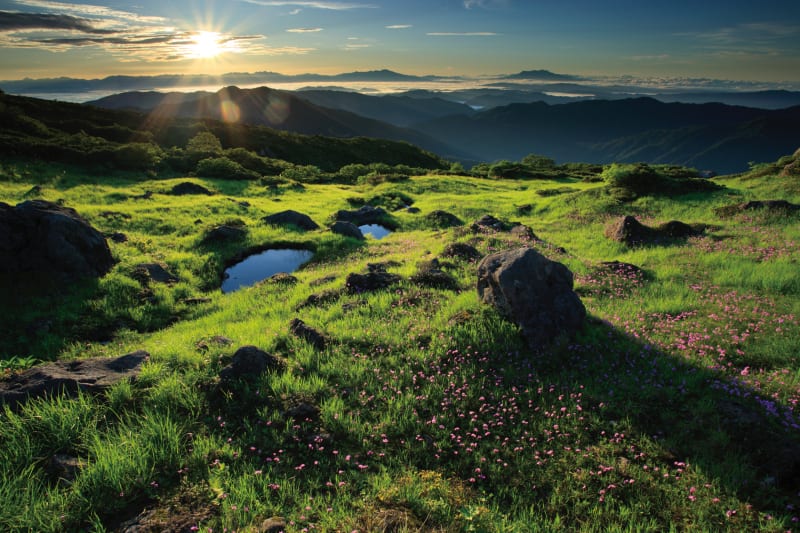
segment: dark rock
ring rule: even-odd
[[[687,224],[682,222],[672,220],[661,225],[655,230],[664,237],[668,238],[677,239],[685,238],[700,235],[702,232]]]
[[[368,263],[367,266],[367,271],[371,273],[386,272],[387,268],[393,268],[397,267],[402,266],[402,263],[395,261],[384,261],[386,262]]]
[[[417,272],[409,279],[414,283],[421,286],[452,290],[456,290],[459,288],[456,280],[449,274],[442,270],[442,266],[436,258],[432,260],[420,263]]]
[[[135,277],[138,279],[143,279],[150,280],[161,283],[174,283],[180,280],[161,265],[154,263],[144,263],[136,265],[135,270],[136,270]]]
[[[447,246],[442,253],[442,257],[451,257],[458,258],[469,261],[477,261],[483,257],[481,253],[474,247],[468,244],[462,243],[454,243]]]
[[[46,470],[47,474],[54,482],[70,485],[76,478],[79,470],[86,465],[76,457],[64,454],[54,454],[47,463]]]
[[[128,236],[123,233],[119,232],[115,232],[108,235],[108,238],[114,242],[119,243],[123,243],[128,241]]]
[[[268,372],[277,372],[282,371],[285,367],[285,363],[279,358],[265,352],[254,346],[243,346],[234,353],[231,363],[220,371],[220,377],[223,382],[241,379],[251,380],[257,378],[262,374]]]
[[[289,409],[285,413],[285,417],[294,419],[296,421],[301,421],[314,420],[319,416],[320,410],[317,406],[307,403],[301,403]]]
[[[342,291],[338,289],[329,289],[318,293],[312,294],[301,304],[297,307],[300,309],[307,307],[321,306],[332,302],[339,298],[342,294]]]
[[[432,228],[443,229],[454,227],[463,226],[464,222],[459,218],[457,216],[442,210],[436,210],[425,215],[425,219]]]
[[[232,242],[242,240],[246,235],[246,229],[238,226],[226,225],[221,225],[210,230],[202,240],[203,244]]]
[[[480,232],[493,231],[491,232],[507,231],[510,229],[511,225],[504,222],[491,215],[487,214],[475,221],[469,228],[474,232]]]
[[[135,195],[131,197],[132,199],[137,200],[147,200],[152,199],[153,193],[152,191],[147,191],[140,195]]]
[[[344,210],[338,210],[334,216],[334,220],[340,222],[349,222],[357,226],[372,224],[387,224],[388,214],[383,208],[369,205],[365,205],[357,210],[352,211]]]
[[[308,231],[318,229],[319,227],[309,216],[292,210],[287,210],[264,217],[262,221],[268,224],[281,226],[285,226],[289,225],[294,226],[302,230]]]
[[[285,519],[281,517],[272,517],[263,521],[258,529],[258,533],[281,533],[285,531],[287,527],[287,523]]]
[[[0,273],[14,275],[30,273],[65,279],[74,279],[101,276],[109,271],[113,264],[113,258],[105,238],[74,210],[41,200],[30,200],[12,207],[0,201]]]
[[[800,210],[800,205],[791,203],[785,200],[765,200],[761,201],[751,201],[741,204],[740,207],[741,211],[759,209],[766,209],[772,211],[776,210],[779,211],[783,210],[791,212]]]
[[[326,284],[336,280],[338,278],[334,275],[328,275],[321,278],[314,280],[309,283],[309,287],[310,286],[314,287]]]
[[[100,393],[122,379],[134,380],[140,371],[142,363],[148,359],[149,355],[146,351],[138,351],[115,358],[100,357],[70,361],[59,361],[29,369],[0,383],[0,404],[6,404],[13,408],[30,398],[54,395],[62,392],[71,396],[80,391],[94,393]]]
[[[279,272],[260,282],[260,284],[266,283],[268,284],[272,284],[293,285],[298,283],[298,278],[290,274],[283,272]]]
[[[482,302],[493,305],[499,312],[518,325],[530,345],[535,348],[541,348],[562,335],[570,336],[583,324],[586,312],[581,300],[573,290],[573,275],[563,264],[552,261],[530,248],[521,248],[488,255],[479,263],[477,289]]]
[[[407,213],[412,214],[418,214],[422,211],[420,209],[416,207],[409,206],[405,208]]]
[[[128,220],[132,218],[130,214],[114,211],[103,211],[97,215],[106,218],[118,218]]]
[[[606,234],[610,239],[623,243],[629,246],[635,246],[651,242],[656,239],[656,234],[653,229],[642,224],[632,216],[625,216],[614,223],[608,230]]]
[[[42,189],[40,185],[34,185],[33,187],[26,192],[22,195],[26,198],[37,197],[35,196],[40,196],[42,192]]]
[[[294,336],[306,341],[319,351],[323,350],[328,341],[324,335],[315,329],[307,325],[301,320],[299,318],[295,318],[290,322],[289,329]]]
[[[521,240],[530,241],[540,241],[531,228],[525,225],[521,224],[516,224],[510,228],[509,233],[513,236],[517,237]]]
[[[347,276],[346,281],[347,291],[352,294],[375,291],[389,287],[399,282],[402,278],[398,275],[389,273],[385,271],[376,271],[365,274],[352,273]]]
[[[516,210],[518,214],[527,214],[531,213],[532,209],[532,205],[530,204],[525,204],[523,205],[515,206]]]
[[[214,195],[215,193],[208,189],[200,185],[190,182],[183,182],[176,185],[171,189],[169,194],[176,195]]]
[[[359,228],[354,223],[348,222],[338,221],[333,224],[330,229],[334,233],[348,237],[354,238],[360,240],[364,240],[364,236]]]

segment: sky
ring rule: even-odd
[[[223,1],[155,0],[88,0],[84,3],[43,0],[0,0],[0,79],[72,77],[101,78],[111,75],[196,74],[269,71],[287,74],[314,73],[326,74],[383,69],[418,75],[495,75],[537,69],[575,75],[721,79],[766,82],[800,82],[800,0],[401,0],[227,0]]]

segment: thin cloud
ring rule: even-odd
[[[430,32],[426,34],[429,36],[447,36],[445,37],[454,36],[466,36],[470,37],[475,36],[496,36],[500,34],[493,32]]]
[[[101,34],[114,33],[109,30],[99,29],[93,26],[92,21],[68,15],[8,12],[2,11],[0,14],[0,31],[5,32],[9,31],[30,30],[36,29],[41,30],[64,30],[77,31],[92,34]]]
[[[390,29],[394,30],[401,29],[408,29],[413,27],[413,25],[407,24],[397,24],[395,25],[391,25],[385,26],[386,29]]]
[[[48,11],[60,11],[86,17],[96,17],[107,21],[112,20],[128,22],[135,22],[148,25],[163,24],[167,22],[166,18],[155,16],[144,16],[131,12],[118,10],[103,6],[75,3],[68,3],[49,0],[14,0],[14,3],[25,6],[44,9]]]
[[[507,5],[507,0],[464,0],[463,4],[466,9],[483,8],[487,8],[503,6]]]
[[[286,30],[286,32],[293,33],[317,33],[323,31],[323,28],[317,28],[319,27],[315,28],[291,28]]]
[[[289,0],[240,0],[247,3],[268,7],[285,7],[308,8],[339,11],[344,10],[372,8],[377,8],[377,5],[344,2],[324,1],[307,1],[299,0],[295,1]]]

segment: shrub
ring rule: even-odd
[[[128,143],[120,146],[114,150],[114,163],[118,168],[136,170],[146,170],[155,168],[161,161],[164,155],[163,151],[158,146],[147,143],[140,143]]]
[[[633,200],[640,196],[653,195],[676,195],[696,192],[718,190],[720,186],[708,180],[696,178],[696,171],[682,167],[664,165],[655,167],[643,163],[631,164],[620,164],[614,163],[605,168],[602,174],[603,179],[607,183],[609,192],[615,199],[625,202]]]
[[[214,178],[229,179],[256,179],[261,178],[259,174],[245,168],[240,164],[225,157],[216,157],[214,158],[207,158],[198,162],[195,172],[198,176]]]

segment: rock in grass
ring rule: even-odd
[[[457,258],[468,261],[477,261],[483,257],[481,253],[474,247],[465,243],[454,243],[447,246],[442,253],[442,257],[448,257]]]
[[[190,182],[183,182],[176,185],[170,190],[169,194],[174,195],[214,195],[215,193],[208,189],[200,185]]]
[[[573,288],[573,275],[563,264],[552,261],[530,248],[520,248],[488,255],[479,263],[477,288],[480,299],[485,303],[493,305],[503,315],[518,325],[529,344],[535,349],[543,347],[562,335],[570,336],[581,327],[586,316],[585,308]]]
[[[30,200],[13,207],[0,201],[0,272],[5,276],[27,275],[32,274],[68,280],[102,276],[110,270],[114,262],[105,237],[78,214],[75,210],[42,200]]]
[[[220,371],[220,378],[224,383],[241,379],[250,380],[255,379],[262,374],[269,372],[279,372],[285,369],[285,364],[281,359],[266,352],[254,346],[243,346],[234,353],[231,363]]]
[[[282,517],[272,517],[263,521],[258,529],[258,533],[281,533],[286,531],[287,525],[286,520]]]
[[[435,288],[451,290],[456,290],[459,288],[456,279],[442,269],[442,264],[436,259],[419,263],[417,272],[409,279],[414,283],[421,286]]]
[[[378,224],[387,225],[388,213],[382,208],[369,205],[365,205],[357,210],[352,211],[344,210],[338,210],[334,216],[334,220],[340,222],[349,222],[357,226],[373,224]]]
[[[323,350],[328,341],[326,337],[317,330],[307,325],[301,320],[298,318],[294,318],[290,323],[289,328],[290,332],[296,337],[306,341],[319,351]]]
[[[350,222],[337,221],[330,228],[332,232],[341,235],[359,240],[364,240],[365,238],[359,227],[354,224]]]
[[[694,226],[675,220],[667,222],[655,228],[645,226],[632,216],[625,216],[614,223],[606,232],[606,236],[613,240],[623,243],[629,246],[636,246],[648,244],[668,243],[672,241],[700,235],[704,232],[703,226]]]
[[[180,281],[177,277],[165,269],[162,265],[154,263],[142,263],[135,266],[134,277],[141,280],[148,281],[152,281],[160,283],[166,283],[170,284]]]
[[[346,285],[348,293],[353,294],[376,291],[389,287],[399,282],[402,278],[398,275],[386,272],[385,268],[373,268],[378,265],[370,265],[369,273],[364,274],[352,273],[347,276],[346,281]]]
[[[293,210],[287,210],[262,218],[262,221],[268,224],[282,226],[293,226],[305,231],[310,231],[320,228],[309,216]]]
[[[70,361],[59,361],[32,368],[21,373],[4,382],[0,382],[0,404],[6,404],[13,408],[30,398],[49,396],[62,393],[72,396],[79,392],[100,393],[119,381],[126,379],[135,380],[141,369],[142,363],[148,359],[149,355],[146,351],[138,351],[115,358],[100,357]]]
[[[425,215],[425,219],[430,226],[437,229],[444,229],[454,227],[463,226],[464,222],[454,214],[441,210],[435,210]]]
[[[202,244],[220,243],[233,242],[241,240],[245,237],[247,232],[246,229],[238,226],[228,225],[221,225],[210,230],[202,240]]]

